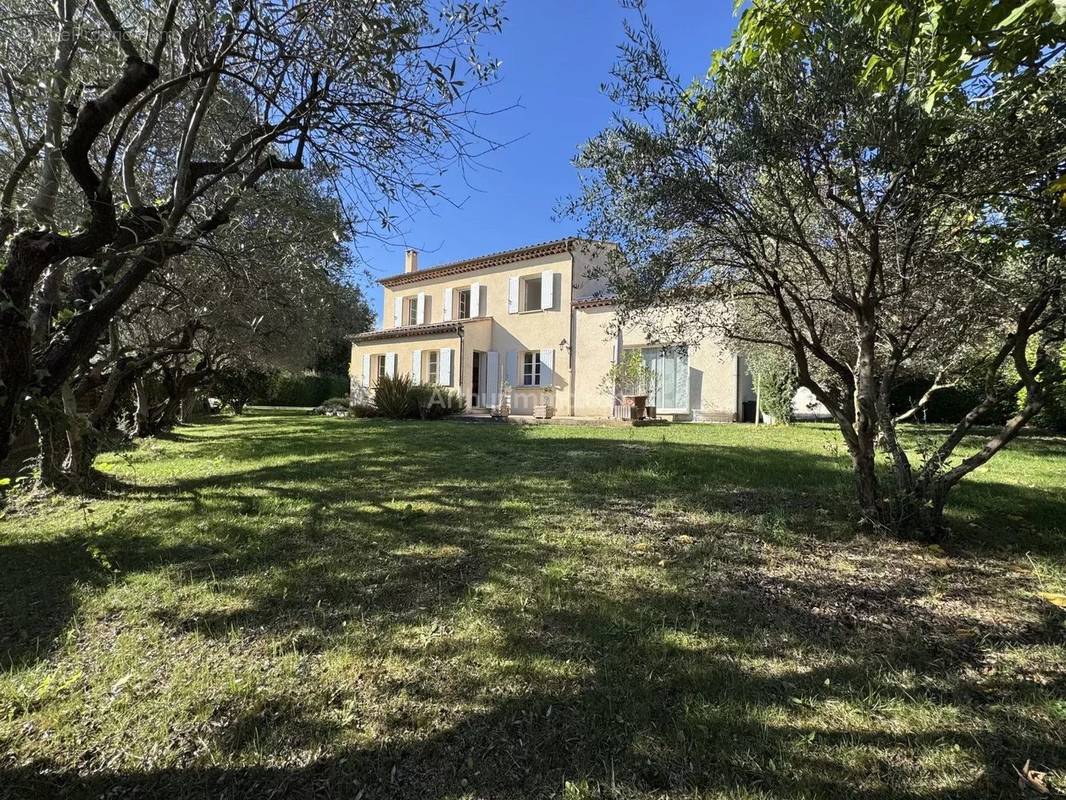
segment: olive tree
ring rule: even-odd
[[[131,436],[154,434],[188,420],[202,391],[209,385],[237,386],[218,377],[258,373],[265,369],[307,370],[340,338],[368,323],[370,311],[358,289],[346,283],[352,270],[352,253],[341,235],[340,208],[303,173],[289,173],[268,185],[259,186],[245,197],[244,212],[213,237],[211,248],[198,248],[174,258],[147,278],[120,311],[89,361],[73,372],[67,393],[71,397],[61,410],[39,403],[38,418],[42,446],[38,482],[54,489],[81,491],[93,484],[92,461],[100,449]],[[349,306],[358,314],[341,319],[338,310]]]
[[[838,425],[850,454],[861,517],[878,530],[931,538],[944,534],[943,510],[951,488],[1015,439],[1063,378],[1060,357],[1064,333],[1064,162],[1066,87],[1061,23],[1051,2],[893,2],[889,0],[800,0],[788,3],[755,2],[743,14],[731,46],[716,55],[708,78],[686,85],[674,77],[646,15],[630,29],[609,91],[621,107],[614,124],[583,147],[577,160],[584,186],[571,205],[593,236],[622,244],[606,269],[625,313],[649,320],[682,320],[691,334],[716,328],[738,345],[780,349],[796,365],[796,380],[826,406]],[[928,394],[965,377],[984,386],[984,396],[930,448],[916,455],[901,442],[899,427],[915,410],[895,414],[888,401],[894,385],[914,374],[938,375]],[[1006,397],[1020,410],[999,429],[973,445],[967,438],[984,412]],[[664,305],[685,307],[688,313],[659,314]]]
[[[253,190],[288,172],[313,168],[319,181],[340,199],[352,229],[393,224],[392,205],[436,190],[429,177],[482,147],[471,94],[493,78],[496,66],[481,50],[482,35],[499,29],[502,20],[494,3],[412,0],[383,4],[369,0],[312,0],[296,3],[255,0],[171,0],[140,3],[125,0],[21,0],[5,4],[0,15],[0,137],[2,141],[0,219],[0,461],[7,455],[13,433],[28,407],[38,410],[61,394],[76,370],[89,363],[116,317],[147,279],[173,260],[207,248],[242,213]]]

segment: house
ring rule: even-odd
[[[753,384],[741,358],[715,342],[650,342],[641,329],[615,330],[615,308],[595,270],[613,245],[568,237],[420,270],[417,251],[406,251],[404,272],[380,280],[385,292],[382,329],[353,336],[350,371],[353,401],[368,398],[380,376],[408,373],[414,380],[455,388],[473,411],[491,411],[507,398],[513,415],[532,415],[534,405],[548,402],[559,416],[606,417],[619,415],[618,402],[604,383],[612,364],[625,349],[638,348],[654,377],[648,402],[662,415],[682,419],[729,421],[750,419],[754,406]]]

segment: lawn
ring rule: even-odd
[[[866,538],[855,533],[846,456],[830,427],[675,426],[651,429],[382,422],[257,411],[243,418],[202,422],[98,462],[114,479],[109,495],[88,501],[49,499],[0,521],[0,797],[660,798],[1018,798],[1017,767],[1026,761],[1066,769],[1066,630],[1063,612],[1041,595],[1066,592],[1066,441],[1033,436],[994,460],[959,491],[950,513],[955,535],[945,549]]]

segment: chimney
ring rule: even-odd
[[[404,273],[412,273],[418,271],[418,251],[413,249],[407,249],[405,252],[405,264]]]

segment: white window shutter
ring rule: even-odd
[[[554,273],[550,271],[544,271],[541,277],[541,310],[549,310],[554,308]]]
[[[516,276],[509,278],[508,287],[508,313],[517,313],[519,309],[519,278]]]
[[[509,351],[506,355],[506,379],[509,384],[514,387],[519,385],[518,370],[518,353],[514,351]]]
[[[550,386],[554,385],[554,350],[549,348],[540,350],[540,386]]]
[[[496,406],[500,404],[499,394],[500,384],[500,373],[499,369],[500,363],[498,351],[488,351],[486,362],[485,393],[486,397],[481,400],[482,405],[492,406]]]
[[[369,388],[371,379],[371,358],[370,354],[364,354],[362,358],[362,385]]]
[[[453,290],[450,288],[445,288],[443,291],[442,305],[443,321],[447,322],[452,320],[452,302]]]
[[[412,354],[412,368],[411,372],[413,383],[421,383],[422,351],[420,350],[415,350]]]
[[[400,327],[401,325],[403,305],[403,301],[402,297],[396,297],[394,300],[394,312],[393,323],[394,327]]]
[[[396,377],[396,353],[385,353],[385,373],[390,377]]]
[[[425,323],[426,299],[425,292],[418,292],[416,300],[416,324],[420,325]]]
[[[481,284],[474,282],[470,288],[470,307],[469,312],[471,317],[475,318],[480,316],[480,304]]]
[[[452,384],[452,358],[453,348],[441,348],[439,358],[439,366],[438,373],[440,385],[449,386]]]

